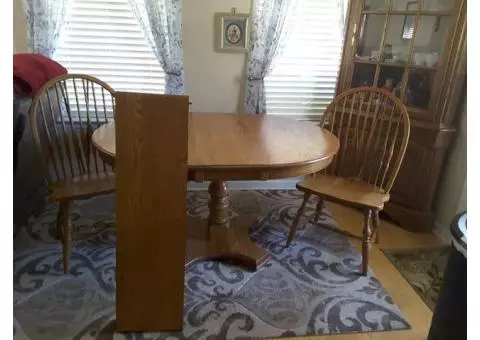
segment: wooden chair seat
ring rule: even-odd
[[[98,195],[110,193],[115,191],[115,175],[112,173],[90,173],[90,174],[79,176],[63,181],[56,182],[52,187],[51,198],[54,202],[60,202],[66,200],[70,200],[83,199]]]
[[[347,203],[355,206],[372,208],[382,210],[385,202],[389,201],[389,195],[376,188],[372,185],[357,180],[328,175],[316,175],[316,176],[298,183],[297,184],[297,189],[306,192],[308,192],[326,199],[340,203]]]

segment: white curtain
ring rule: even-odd
[[[182,41],[182,27],[181,0],[129,0],[136,16],[146,35],[148,41],[152,47],[166,75],[166,83],[165,94],[185,94],[184,79],[183,54]]]
[[[247,89],[244,104],[244,109],[247,113],[266,114],[266,101],[264,85],[264,79],[270,71],[270,68],[274,59],[281,54],[281,48],[283,40],[287,37],[291,23],[296,0],[254,0],[252,5],[251,26],[251,35],[250,39],[247,76]]]
[[[342,35],[342,44],[345,37],[347,24],[347,14],[348,10],[349,0],[336,0],[337,2],[337,7],[338,11],[337,12],[340,31]]]
[[[51,58],[56,50],[61,32],[66,25],[68,11],[71,0],[23,0],[22,3],[27,25],[27,36],[29,51],[33,53],[40,53],[47,57]]]

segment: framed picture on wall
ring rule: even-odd
[[[235,13],[235,10],[229,13],[215,13],[215,50],[218,52],[239,53],[243,53],[247,52],[249,33],[249,15],[247,14]]]

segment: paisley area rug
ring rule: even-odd
[[[443,247],[393,250],[387,249],[383,250],[385,255],[394,265],[414,289],[432,311],[434,311],[443,281],[443,276],[447,263],[450,250],[450,246],[441,246]]]
[[[299,229],[296,241],[289,249],[283,248],[286,236],[302,198],[302,194],[294,190],[270,191],[232,191],[230,215],[253,214],[259,218],[251,230],[251,238],[259,245],[269,250],[271,257],[261,269],[253,273],[233,265],[211,261],[198,262],[185,269],[184,329],[181,333],[115,333],[115,196],[111,195],[75,203],[73,215],[75,233],[70,275],[63,275],[61,245],[54,237],[57,207],[50,204],[44,212],[16,231],[14,241],[14,339],[46,340],[57,339],[240,339],[291,336],[336,334],[407,329],[411,327],[371,270],[366,277],[359,276],[361,256],[345,236],[308,224]],[[203,191],[188,192],[189,215],[205,218],[208,214],[208,193]],[[333,220],[325,210],[319,223],[335,226]],[[313,199],[307,209],[307,214],[312,214],[316,203]]]

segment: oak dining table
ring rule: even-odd
[[[254,244],[250,239],[248,233],[257,216],[241,216],[229,219],[229,196],[227,181],[246,180],[269,180],[302,176],[316,173],[329,165],[339,148],[339,140],[331,133],[322,129],[316,123],[277,116],[242,114],[212,113],[190,113],[188,131],[188,180],[199,182],[210,181],[209,188],[210,199],[208,220],[202,220],[195,218],[190,219],[185,262],[185,266],[197,260],[213,259],[222,260],[233,260],[251,270],[256,270],[267,258],[268,252]],[[115,167],[115,122],[109,122],[97,128],[92,135],[92,142],[104,161]]]

